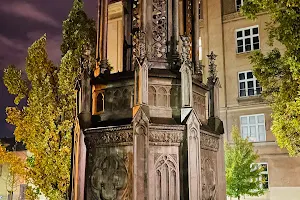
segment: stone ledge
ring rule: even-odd
[[[257,95],[255,96],[239,97],[237,97],[237,100],[240,105],[251,104],[255,104],[264,103],[266,102],[262,99],[261,95]]]

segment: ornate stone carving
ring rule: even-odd
[[[182,52],[181,57],[182,63],[186,63],[187,64],[191,67],[191,53],[190,55],[191,47],[191,43],[189,37],[187,36],[181,35],[183,36],[180,36],[182,43]]]
[[[117,199],[119,195],[118,191],[124,188],[127,184],[127,171],[123,160],[120,158],[114,155],[110,155],[101,160],[101,159],[97,160],[95,164],[94,163],[93,172],[91,178],[91,183],[92,189],[95,194],[99,199],[108,200],[113,200]]]
[[[161,155],[155,162],[155,199],[174,200],[179,200],[178,189],[179,184],[178,179],[178,164],[171,155],[169,155],[161,154]]]
[[[201,133],[200,140],[201,148],[204,149],[209,149],[215,151],[217,151],[219,148],[219,138],[211,135],[206,134],[202,132]]]
[[[183,134],[182,132],[178,132],[162,131],[155,131],[151,130],[149,136],[149,141],[152,142],[156,142],[173,143],[178,143],[182,142],[183,138]]]
[[[166,59],[167,55],[167,1],[165,0],[153,0],[152,9],[153,14],[152,15],[152,23],[153,21],[152,32],[153,41],[152,48],[152,58],[157,59]]]
[[[133,143],[133,134],[132,130],[120,130],[122,131],[110,132],[104,132],[96,134],[88,134],[85,139],[87,147],[90,148],[99,146],[107,144],[126,143],[127,142]]]
[[[132,86],[126,86],[128,87],[116,88],[110,88],[105,90],[104,97],[105,101],[104,110],[107,111],[117,111],[131,108],[133,103],[132,102],[132,95],[134,87]]]
[[[147,134],[147,130],[148,124],[149,123],[147,118],[143,112],[142,110],[139,110],[134,118],[134,133],[138,135],[145,135]]]
[[[146,42],[145,33],[142,31],[137,31],[134,33],[133,40],[133,61],[134,63],[136,59],[140,59],[138,60],[142,63],[144,59],[145,58],[147,53],[146,52]]]
[[[216,200],[216,170],[215,168],[216,164],[213,159],[206,156],[205,156],[201,159],[201,163],[202,181],[202,200]]]

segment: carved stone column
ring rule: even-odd
[[[193,104],[192,85],[192,72],[191,67],[192,69],[189,53],[190,47],[189,38],[186,36],[181,36],[182,44],[182,56],[181,61],[182,59],[182,64],[180,69],[181,77],[181,99],[182,103],[181,116],[181,121],[183,121],[187,116],[191,110]]]
[[[200,31],[199,24],[199,0],[193,0],[193,34],[192,41],[193,39],[192,48],[192,59],[194,66],[194,71],[198,71],[197,70],[199,67],[199,31]]]
[[[181,150],[181,170],[180,168],[181,174],[181,193],[182,199],[196,200],[200,200],[202,195],[201,188],[201,158],[200,135],[200,127],[201,123],[193,109],[188,115],[184,122],[186,125],[186,132]]]
[[[133,141],[133,196],[133,200],[144,200],[149,198],[147,196],[148,192],[148,162],[149,140],[148,135],[149,131],[149,118],[144,111],[142,107],[140,107],[133,119],[133,134],[134,132]]]
[[[132,35],[133,15],[133,0],[126,0],[128,1],[123,1],[123,16],[124,30],[124,34],[123,53],[123,71],[129,71],[133,70],[131,66],[132,66]]]
[[[79,114],[79,119],[80,125],[83,129],[89,127],[91,122],[91,101],[92,103],[91,97],[92,99],[91,90],[91,68],[90,63],[91,65],[90,58],[91,60],[90,53],[90,47],[89,45],[85,45],[83,55],[81,59],[81,72],[80,76],[81,82],[81,101],[79,102],[81,105],[81,110]]]
[[[102,17],[102,41],[101,50],[102,48],[101,57],[101,64],[100,62],[101,72],[102,72],[108,68],[107,51],[108,32],[108,0],[102,0],[102,4],[101,2],[102,8],[102,12],[101,12],[103,16]]]
[[[178,50],[179,36],[179,1],[177,0],[172,0],[172,39],[171,43],[172,43],[171,49],[171,53],[172,67],[176,69],[179,65],[180,67],[180,59]]]

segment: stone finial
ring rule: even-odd
[[[211,53],[208,55],[207,56],[209,60],[209,77],[213,79],[213,80],[217,77],[217,73],[215,61],[217,56],[212,50]]]

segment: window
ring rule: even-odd
[[[202,40],[200,36],[199,39],[199,60],[202,61]]]
[[[253,170],[257,170],[261,168],[263,170],[260,173],[258,181],[259,181],[260,185],[261,188],[263,189],[267,189],[269,188],[269,184],[268,169],[268,164],[266,163],[253,163],[253,165],[252,163],[250,167],[252,171]]]
[[[253,74],[252,71],[247,71],[243,72],[239,72],[238,74],[239,84],[239,97],[242,97],[260,95],[262,90],[262,89],[259,83]]]
[[[241,7],[242,5],[243,7],[243,0],[236,0],[236,11],[239,11]]]
[[[263,168],[262,169],[261,176],[260,176],[261,186],[263,189],[267,189],[269,188],[269,184],[268,169],[268,164],[266,163],[258,163],[259,167]]]
[[[253,142],[257,142],[266,141],[265,119],[265,118],[264,114],[255,114],[257,115],[252,115],[240,116],[240,122],[241,134],[243,138],[248,138],[249,141]]]
[[[252,26],[254,27],[249,27],[241,29],[236,30],[237,51],[237,53],[250,52],[248,51],[256,50],[260,48],[259,39],[259,31],[258,26]]]
[[[97,112],[103,112],[104,110],[104,97],[102,93],[99,93],[97,96]]]

